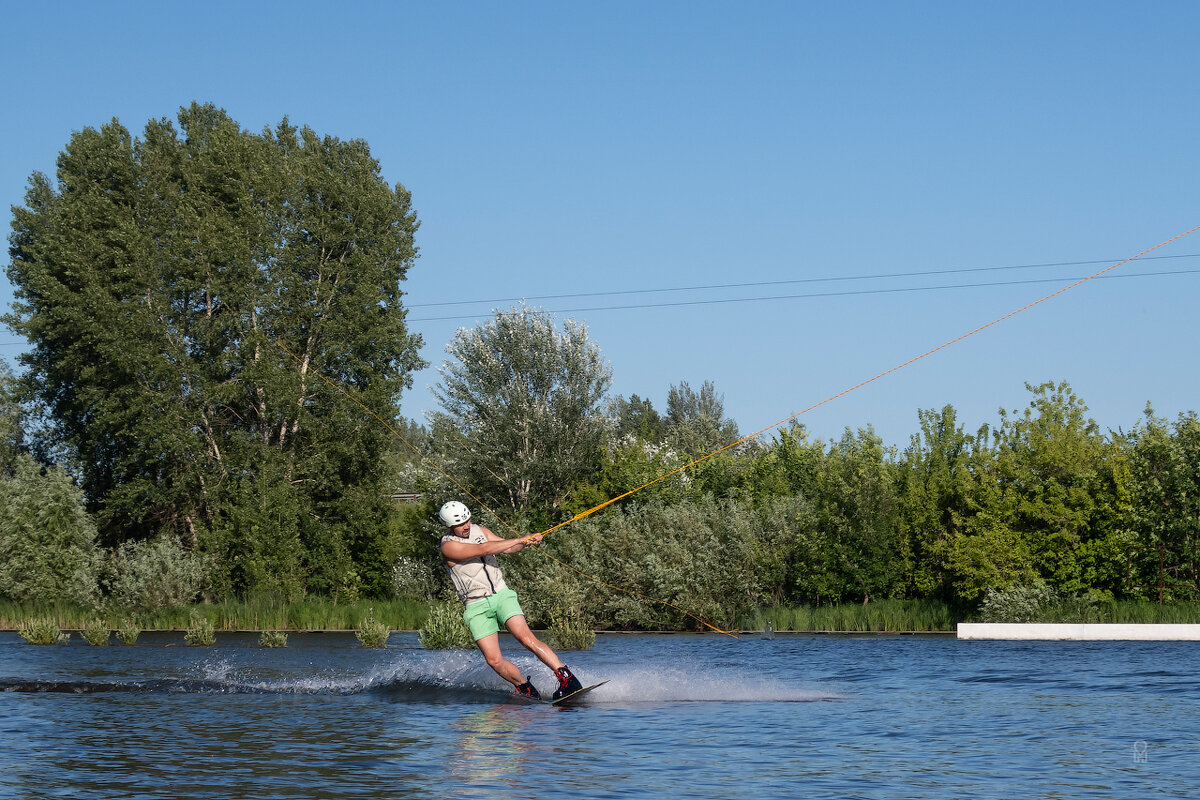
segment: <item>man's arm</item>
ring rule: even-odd
[[[473,543],[465,541],[448,540],[441,544],[441,553],[445,559],[456,562],[493,554],[508,554],[518,552],[529,544],[536,544],[542,540],[542,535],[517,539],[506,539],[498,536],[488,529],[480,526],[488,541],[481,543]]]

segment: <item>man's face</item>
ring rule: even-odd
[[[455,535],[466,539],[470,533],[470,519],[464,522],[457,525],[449,526],[450,531]]]

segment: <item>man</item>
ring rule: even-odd
[[[441,554],[458,596],[465,604],[464,618],[479,649],[492,669],[515,687],[519,695],[540,699],[540,695],[527,676],[523,679],[519,670],[502,655],[499,644],[499,632],[501,624],[527,649],[552,670],[559,684],[553,695],[556,699],[582,689],[581,684],[553,651],[533,634],[526,621],[515,592],[507,587],[498,565],[496,555],[520,552],[528,544],[536,544],[542,540],[542,535],[515,540],[503,539],[485,527],[471,523],[470,510],[460,501],[448,501],[439,510],[439,518],[447,530],[441,540]]]

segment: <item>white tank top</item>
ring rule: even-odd
[[[444,559],[445,566],[460,599],[465,602],[489,596],[506,588],[495,554],[470,558],[453,564]],[[477,544],[485,543],[487,539],[480,527],[472,523],[468,537],[464,538],[448,532],[442,538],[442,542],[453,541]]]

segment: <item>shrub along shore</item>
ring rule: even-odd
[[[371,618],[392,631],[418,631],[424,626],[435,603],[410,598],[336,603],[329,600],[312,599],[299,602],[252,601],[198,604],[138,614],[115,610],[100,614],[71,604],[23,605],[0,601],[0,630],[15,631],[31,619],[53,619],[62,630],[83,630],[98,620],[114,631],[133,619],[141,630],[188,630],[196,616],[207,621],[216,632],[249,631],[357,631]],[[1038,608],[1035,613],[1016,618],[1006,614],[962,616],[947,604],[926,600],[880,600],[865,604],[761,608],[742,615],[736,628],[741,632],[953,632],[958,621],[1114,623],[1200,623],[1200,604],[1135,601],[1090,602],[1072,598]],[[612,629],[599,626],[597,632],[639,632],[635,629]],[[692,629],[679,628],[660,632],[681,632]]]

